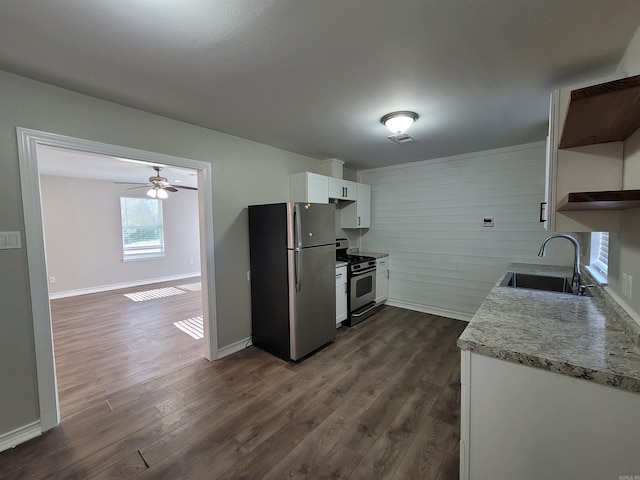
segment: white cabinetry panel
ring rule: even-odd
[[[359,183],[357,185],[357,200],[343,207],[341,211],[341,228],[370,228],[371,208],[371,186]]]
[[[640,472],[640,457],[637,450],[640,443],[640,394],[501,360],[462,350],[462,385],[463,389],[461,419],[461,479],[486,480],[515,478],[526,480],[575,478],[586,479],[615,478]]]
[[[329,198],[328,193],[328,177],[310,172],[303,172],[290,175],[290,192],[291,200],[297,202],[320,203],[328,203]]]
[[[375,300],[376,304],[380,304],[385,302],[388,297],[389,271],[389,257],[383,257],[377,259],[376,280],[376,296]]]
[[[341,322],[347,319],[348,315],[347,306],[347,266],[336,267],[336,325],[337,327],[341,326]]]
[[[357,199],[357,183],[351,181],[330,177],[328,178],[329,194],[329,198],[341,200],[356,201]]]

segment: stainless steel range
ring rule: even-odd
[[[342,238],[336,240],[336,259],[340,261],[344,261],[348,263],[347,269],[348,287],[348,308],[349,314],[348,318],[342,325],[352,326],[360,322],[375,312],[375,303],[376,291],[375,293],[376,277],[376,260],[374,257],[349,254],[347,252],[349,247],[347,239]]]

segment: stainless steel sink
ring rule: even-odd
[[[509,272],[508,271],[499,286],[530,289],[578,295],[572,288],[570,278],[546,276]],[[584,296],[592,296],[587,288],[584,293]]]

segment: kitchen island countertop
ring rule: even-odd
[[[501,276],[457,342],[459,348],[496,358],[595,382],[633,392],[640,393],[640,350],[638,346],[640,327],[598,287],[594,289],[594,297],[579,296],[527,289],[500,286]],[[509,272],[571,277],[572,267],[513,263],[508,268]]]

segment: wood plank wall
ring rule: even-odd
[[[572,247],[569,242],[553,241],[544,260],[536,256],[541,243],[548,236],[539,220],[539,205],[544,199],[545,165],[545,142],[528,144],[359,172],[359,182],[372,185],[372,206],[371,229],[361,231],[359,246],[362,251],[390,253],[389,304],[465,320],[471,318],[495,283],[499,280],[510,262],[573,264]],[[494,227],[483,227],[484,217],[493,218]]]

